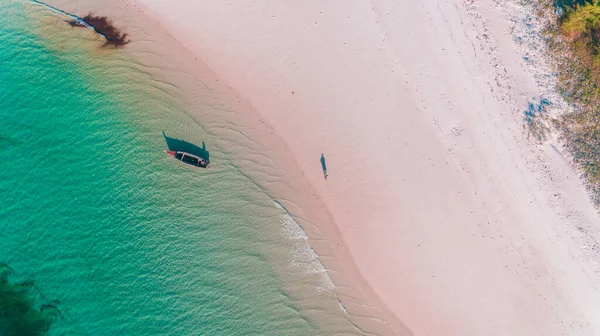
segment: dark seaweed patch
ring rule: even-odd
[[[122,47],[130,42],[128,38],[128,34],[115,27],[109,19],[105,16],[96,16],[91,13],[80,19],[73,19],[68,21],[69,24],[74,27],[91,27],[100,35],[104,37],[106,41],[106,46]]]
[[[43,300],[33,281],[27,281],[18,283],[14,283],[10,281],[9,277],[13,270],[6,264],[0,264],[0,336],[39,336],[46,335],[55,318],[60,315],[55,302],[51,303],[39,303]]]

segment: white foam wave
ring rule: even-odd
[[[333,282],[327,273],[326,269],[309,243],[307,234],[298,223],[280,203],[275,201],[275,205],[284,212],[280,220],[283,235],[291,242],[290,261],[291,265],[300,267],[306,272],[310,274],[314,274],[318,276],[318,290],[323,291],[332,292],[334,288]]]

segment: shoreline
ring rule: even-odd
[[[326,267],[329,276],[336,285],[335,294],[352,321],[363,333],[383,335],[410,334],[402,323],[381,304],[358,273],[328,213],[297,166],[287,147],[269,125],[265,124],[252,105],[214,74],[210,68],[187,49],[176,39],[163,30],[162,25],[146,17],[143,9],[136,5],[116,0],[93,13],[108,16],[117,27],[130,34],[132,42],[120,51],[134,58],[141,68],[155,78],[160,90],[168,91],[185,105],[192,108],[188,113],[198,120],[219,141],[215,145],[235,153],[233,163],[263,191],[282,204],[308,235],[311,248],[318,254],[320,262]],[[95,8],[93,0],[75,3],[60,0],[50,2],[71,13],[84,14]],[[211,92],[211,96],[194,96],[197,84]],[[212,105],[219,107],[214,111],[208,111],[204,109]],[[104,54],[118,51],[104,49],[97,49]],[[323,226],[314,223],[330,223]],[[92,44],[96,37],[90,36]]]
[[[272,2],[255,8],[215,2],[192,8],[182,1],[174,7],[147,0],[141,6],[137,2],[115,3],[113,18],[118,27],[132,11],[152,17],[159,24],[151,33],[171,36],[160,43],[177,50],[143,59],[147,67],[157,63],[178,90],[191,90],[198,82],[223,96],[224,119],[209,127],[230,124],[244,130],[244,134],[226,135],[228,143],[250,143],[251,149],[234,148],[242,171],[246,161],[263,169],[248,172],[251,179],[274,195],[300,224],[336,286],[336,293],[360,329],[377,334],[418,334],[475,335],[594,334],[594,281],[575,257],[581,248],[565,230],[583,222],[598,230],[598,218],[573,170],[549,142],[537,146],[523,137],[521,118],[527,102],[541,94],[533,76],[525,71],[504,16],[491,1],[454,6],[447,4],[407,4],[402,9],[377,1],[372,8],[307,5],[294,8]],[[192,12],[201,23],[193,27],[177,19]],[[329,177],[325,182],[318,157],[325,152]],[[134,38],[144,35],[133,27],[131,53],[141,49]],[[181,53],[177,67],[165,61],[164,55]],[[174,73],[182,67],[197,77],[191,80]],[[67,4],[76,12],[86,5]],[[231,28],[218,23],[230,18]],[[198,120],[211,120],[196,113]]]
[[[161,7],[156,1],[143,1],[161,13],[154,16],[175,35],[190,29],[198,35],[182,41],[243,95],[282,136],[295,155],[304,174],[323,199],[361,273],[386,306],[417,334],[491,334],[517,330],[523,334],[583,333],[593,328],[593,311],[582,310],[592,300],[584,295],[597,295],[579,262],[571,259],[577,247],[563,231],[563,221],[576,212],[594,226],[599,222],[579,182],[568,180],[574,172],[544,147],[540,148],[523,137],[522,120],[527,101],[539,95],[534,79],[526,71],[509,32],[509,24],[492,1],[460,5],[404,4],[403,9],[375,1],[376,8],[335,6],[283,6],[272,2],[255,9],[236,5],[231,2],[204,4],[202,10],[180,3],[187,13],[197,14],[201,25],[193,27],[175,19],[182,10]],[[329,178],[325,184],[318,165],[306,164],[323,152],[327,155]],[[562,195],[561,214],[556,213],[556,189]],[[350,157],[361,163],[361,172],[348,167]],[[218,26],[225,16],[234,23],[232,27]],[[560,184],[544,180],[547,169]],[[481,306],[481,302],[496,302],[495,306]],[[537,222],[548,223],[546,227],[538,227]],[[393,116],[403,113],[404,120]],[[402,186],[394,191],[389,185]],[[368,116],[376,112],[378,120]],[[436,204],[432,210],[424,204]],[[400,147],[402,155],[393,153]],[[423,22],[434,22],[433,28]]]

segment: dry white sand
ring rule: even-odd
[[[507,2],[498,7],[492,0],[366,1],[336,1],[141,0],[123,2],[147,13],[253,107],[254,112],[269,125],[299,167],[306,190],[313,190],[333,219],[336,231],[312,217],[312,224],[321,226],[341,257],[348,253],[359,271],[355,278],[358,290],[382,310],[399,334],[404,324],[416,335],[596,335],[600,333],[600,310],[597,274],[599,220],[580,182],[553,139],[540,144],[527,138],[522,115],[529,101],[541,97],[539,70],[533,71],[522,58],[527,49],[513,41],[509,14],[520,21],[525,13]],[[324,152],[330,178],[324,180],[319,159]],[[360,314],[360,309],[349,307],[349,314]]]

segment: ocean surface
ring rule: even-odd
[[[227,148],[218,148],[206,128],[184,113],[170,95],[156,87],[155,80],[131,64],[119,51],[90,52],[101,47],[96,42],[76,37],[81,33],[65,24],[52,31],[62,30],[62,37],[47,38],[43,24],[59,14],[27,1],[0,0],[0,205],[0,335],[335,335],[360,334],[338,303],[330,281],[307,242],[306,236],[294,220],[252,181],[231,164]],[[211,169],[203,170],[181,164],[162,152],[168,147],[162,132],[168,136],[200,146],[204,141],[210,154]]]

